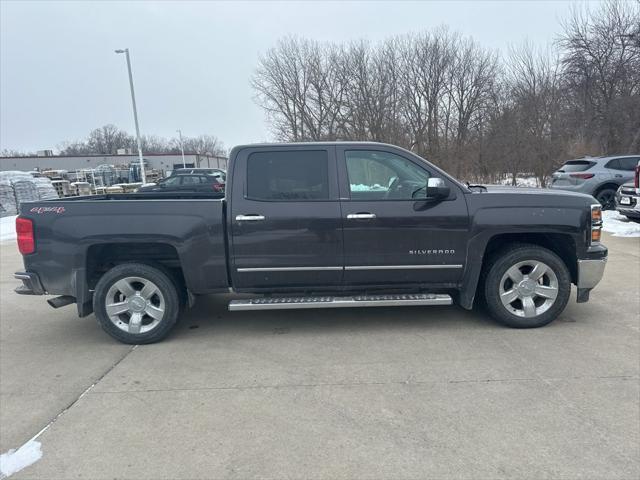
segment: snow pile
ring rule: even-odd
[[[640,223],[630,220],[625,216],[614,210],[602,211],[603,221],[603,231],[610,233],[614,236],[621,237],[640,237]]]
[[[360,191],[358,192],[367,191],[386,191],[389,189],[379,184],[370,185],[358,184],[351,184],[350,187],[351,191]]]
[[[0,455],[0,478],[3,479],[8,477],[33,464],[42,458],[41,442],[31,440],[26,443],[16,450],[10,450],[6,453]]]
[[[521,187],[531,187],[535,188],[540,187],[540,183],[537,177],[533,176],[516,176],[516,186]],[[512,186],[512,179],[510,175],[505,178],[499,180],[498,184],[508,186]]]
[[[0,218],[0,242],[16,240],[15,222],[17,215],[5,217]]]

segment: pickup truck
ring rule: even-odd
[[[354,142],[239,145],[231,150],[226,193],[139,193],[70,198],[22,204],[16,223],[18,245],[24,260],[24,270],[14,275],[23,282],[15,292],[30,295],[58,295],[47,302],[55,308],[74,303],[81,318],[94,312],[101,327],[119,341],[135,344],[151,343],[166,337],[184,308],[192,305],[197,295],[233,292],[252,295],[230,300],[229,310],[245,310],[446,305],[455,303],[468,310],[481,303],[497,321],[514,328],[542,327],[560,315],[569,300],[572,283],[577,286],[577,302],[585,302],[603,274],[608,251],[600,242],[602,221],[600,204],[590,195],[552,190],[465,185],[410,151],[392,145]]]

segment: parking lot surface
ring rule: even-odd
[[[17,478],[340,478],[638,478],[640,474],[640,239],[604,236],[611,253],[605,277],[586,305],[572,301],[558,321],[538,330],[514,330],[498,326],[481,313],[449,307],[243,312],[227,313],[225,297],[204,297],[187,313],[171,336],[162,343],[134,348],[117,343],[100,330],[93,316],[78,319],[73,306],[54,310],[40,297],[15,296],[12,273],[22,267],[14,244],[1,244],[0,287],[0,452],[19,447],[49,424],[39,438],[43,455],[39,461],[10,477]]]

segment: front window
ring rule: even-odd
[[[165,185],[170,186],[178,185],[180,181],[180,178],[178,177],[170,177],[160,182]]]
[[[428,172],[403,157],[391,153],[380,151],[372,151],[354,150],[345,152],[346,163],[351,199],[356,200],[412,200],[425,198],[427,181],[429,177]]]
[[[634,171],[637,165],[638,165],[639,159],[637,158],[632,157],[628,157],[626,158],[621,158],[617,160],[619,160],[619,164],[620,170],[630,171]]]

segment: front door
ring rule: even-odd
[[[337,147],[344,232],[345,269],[344,282],[346,286],[366,285],[383,287],[421,284],[452,286],[460,280],[464,269],[469,224],[466,202],[460,187],[421,159],[401,150],[388,147],[370,148]],[[450,188],[450,197],[431,203],[426,197],[426,185],[429,177],[441,177]]]
[[[284,146],[276,150],[255,148],[245,149],[238,153],[234,168],[230,221],[232,240],[232,280],[238,290],[279,289],[307,289],[319,286],[337,287],[341,285],[343,270],[343,254],[342,231],[334,146]]]

